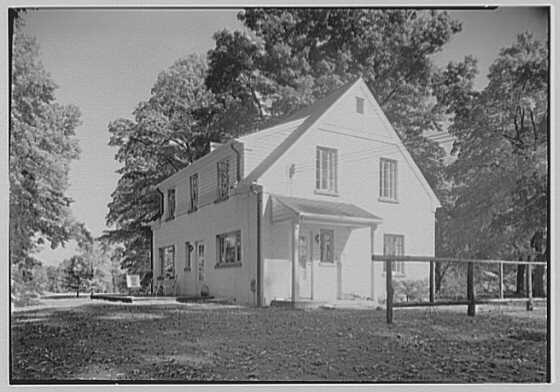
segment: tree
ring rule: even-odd
[[[75,255],[63,262],[63,268],[62,268],[64,276],[63,283],[64,288],[76,291],[76,296],[79,297],[80,290],[85,290],[89,287],[89,283],[94,275],[93,267],[90,262],[83,257],[78,255]]]
[[[134,120],[118,119],[109,124],[110,140],[109,144],[117,148],[115,159],[123,165],[118,171],[120,178],[109,205],[109,211],[106,217],[107,224],[115,228],[103,234],[102,239],[122,245],[123,252],[120,266],[135,273],[150,267],[150,240],[151,232],[148,223],[158,216],[161,199],[153,188],[160,181],[184,167],[207,151],[208,142],[213,138],[212,128],[207,125],[212,115],[213,95],[207,91],[204,82],[207,67],[204,58],[193,55],[177,61],[167,70],[159,74],[148,101],[140,103],[134,113]]]
[[[68,186],[68,173],[70,161],[79,157],[78,143],[75,137],[75,130],[79,123],[80,114],[78,108],[72,105],[64,106],[57,103],[54,96],[56,86],[39,60],[39,48],[35,40],[23,33],[23,23],[21,18],[16,18],[13,38],[11,80],[11,101],[9,147],[10,215],[10,263],[24,265],[30,269],[39,262],[32,257],[38,246],[48,241],[53,249],[67,241],[70,237],[71,220],[69,208],[71,200],[65,193]]]
[[[56,293],[60,292],[61,287],[61,273],[60,269],[56,266],[47,266],[46,270],[47,282],[46,289],[47,291]]]
[[[215,34],[216,47],[208,53],[209,69],[206,84],[215,95],[220,112],[216,116],[228,120],[216,120],[223,128],[223,134],[234,135],[250,131],[310,104],[338,86],[361,75],[372,90],[380,105],[419,165],[430,184],[438,191],[442,184],[444,152],[437,143],[426,138],[424,132],[441,128],[444,112],[432,90],[432,81],[435,68],[429,56],[437,52],[461,26],[445,12],[414,10],[391,10],[320,8],[270,8],[264,9],[250,8],[240,13],[238,17],[249,30],[250,36],[237,32],[220,31]]]
[[[453,184],[454,199],[449,213],[451,217],[445,228],[448,232],[448,247],[456,252],[469,245],[474,257],[515,258],[527,259],[531,252],[531,239],[537,232],[546,230],[548,219],[547,207],[548,203],[547,149],[548,137],[548,54],[545,44],[534,40],[529,32],[518,36],[516,42],[510,47],[502,49],[490,69],[488,86],[480,92],[472,88],[473,62],[468,59],[461,64],[451,64],[440,76],[438,91],[442,101],[449,105],[449,111],[454,117],[448,131],[457,139],[452,150],[458,157],[449,167],[448,174]],[[518,271],[523,281],[523,265]]]

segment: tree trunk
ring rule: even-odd
[[[76,293],[76,297],[79,297],[80,280],[78,277],[77,284]]]
[[[525,291],[524,282],[525,269],[525,265],[521,264],[518,264],[517,268],[516,285],[516,295],[520,296],[524,296]]]

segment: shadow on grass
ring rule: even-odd
[[[545,367],[545,346],[541,336],[546,336],[546,324],[544,319],[522,319],[509,314],[480,314],[474,318],[454,312],[440,311],[434,312],[403,310],[396,311],[394,325],[386,325],[384,312],[368,310],[286,310],[176,304],[144,305],[105,303],[89,303],[73,308],[53,308],[22,312],[12,315],[12,379],[19,382],[49,380],[154,381],[196,382],[213,381],[291,381],[320,380],[324,381],[419,382],[544,381],[542,372]]]

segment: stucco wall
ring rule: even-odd
[[[190,271],[185,271],[185,241],[192,242],[203,241],[206,247],[205,282],[209,288],[211,296],[233,298],[237,303],[251,304],[255,303],[255,297],[250,289],[250,283],[252,279],[256,279],[256,196],[248,191],[239,195],[233,196],[227,200],[199,210],[193,213],[184,213],[178,216],[173,220],[154,227],[154,242],[153,246],[154,258],[154,273],[156,280],[160,270],[160,262],[158,254],[158,248],[175,244],[175,269],[177,276],[177,290],[176,295],[198,295],[196,283],[195,252],[191,252],[193,267]],[[241,266],[221,268],[217,267],[216,235],[233,231],[241,229]]]
[[[281,156],[259,180],[267,193],[340,202],[352,203],[382,218],[383,222],[375,229],[374,242],[374,253],[383,254],[383,234],[405,235],[405,254],[428,256],[434,255],[434,244],[435,204],[418,176],[418,171],[413,169],[400,149],[401,144],[397,136],[388,130],[377,110],[361,88],[348,93],[339,106],[328,112],[321,121],[306,132]],[[354,291],[371,296],[370,240],[366,230],[353,232],[346,247],[348,261],[344,267],[348,279],[343,279],[343,292],[350,293]],[[317,145],[337,149],[338,163],[338,196],[326,196],[315,191],[315,159]],[[380,157],[398,161],[398,202],[384,202],[379,199],[379,167]],[[430,269],[427,264],[408,263],[405,268],[405,275],[396,279],[426,279]],[[374,270],[374,299],[384,298],[385,283],[382,265],[378,263]],[[355,98],[357,94],[366,97],[365,116],[355,113]],[[329,280],[325,277],[330,273],[319,269],[315,276],[318,286]],[[329,291],[326,287],[317,286],[317,293]],[[289,169],[293,164],[295,169],[291,177]],[[359,267],[350,268],[351,263]],[[320,277],[324,272],[325,280]]]

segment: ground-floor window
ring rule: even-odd
[[[175,278],[175,248],[172,244],[171,246],[163,247],[159,248],[160,268],[160,276],[168,278]]]
[[[218,262],[217,265],[228,265],[237,264],[241,263],[241,230],[231,232],[217,235],[217,258]]]
[[[320,261],[324,263],[334,263],[334,230],[320,229]]]
[[[185,242],[185,271],[190,271],[192,267],[192,263],[191,258],[192,260],[191,253],[193,249],[193,248],[190,242]]]
[[[204,243],[200,242],[197,245],[197,260],[198,264],[197,268],[198,272],[198,280],[200,281],[204,281],[205,279],[205,247]]]
[[[394,256],[404,255],[404,235],[386,234],[384,236],[384,255],[396,255]],[[392,262],[392,271],[399,274],[404,274],[404,262],[397,262]],[[383,271],[386,272],[386,265],[387,264],[383,263]]]

